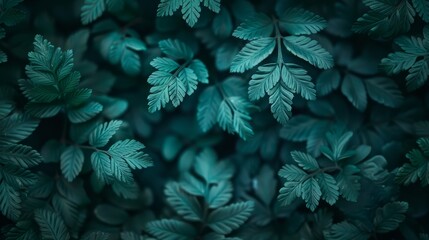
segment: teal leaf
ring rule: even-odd
[[[241,73],[247,70],[252,68],[257,65],[270,55],[273,51],[275,46],[275,38],[266,37],[264,38],[260,38],[252,41],[246,44],[234,58],[231,64],[230,72],[236,72]]]
[[[353,105],[357,109],[362,112],[366,109],[367,105],[367,96],[365,87],[363,82],[362,79],[356,76],[351,74],[347,74],[344,78],[343,82],[341,86],[341,91],[346,97]]]
[[[283,43],[287,50],[296,56],[302,59],[319,68],[324,69],[328,69],[333,67],[334,63],[333,59],[330,53],[325,50],[325,49],[321,47],[317,41],[305,36],[288,36],[283,38]]]
[[[391,79],[383,77],[376,77],[374,78],[367,79],[363,82],[365,82],[367,91],[370,98],[379,103],[389,107],[397,107],[403,102],[403,97],[401,92],[395,82]]]
[[[82,24],[88,24],[94,21],[101,16],[106,9],[106,7],[105,0],[85,0],[83,5],[81,9],[81,20]]]
[[[193,226],[185,222],[177,220],[171,220],[164,219],[150,222],[146,225],[146,231],[152,235],[160,239],[171,240],[191,240],[195,238],[197,234],[197,232]]]
[[[237,38],[245,40],[251,40],[259,38],[270,37],[274,29],[273,20],[265,14],[257,13],[239,25],[233,33],[232,35]]]
[[[65,178],[69,181],[73,181],[81,171],[83,166],[84,160],[84,156],[82,151],[77,145],[73,145],[68,147],[62,152],[60,159],[61,170]]]
[[[219,234],[227,234],[234,230],[239,228],[250,216],[253,210],[254,206],[253,202],[247,201],[249,202],[240,202],[229,205],[224,207],[218,208],[209,214],[207,221],[209,227]]]
[[[392,202],[385,205],[383,207],[376,210],[376,215],[374,221],[375,231],[379,233],[386,233],[394,230],[399,227],[400,223],[404,222],[405,214],[408,209],[408,202],[397,202]]]
[[[323,29],[327,26],[327,22],[321,17],[309,11],[303,9],[297,8],[289,8],[281,14],[279,20],[279,26],[286,31],[292,35],[311,34],[317,33]]]
[[[165,193],[168,204],[180,215],[185,219],[193,221],[201,221],[203,218],[203,209],[202,207],[196,198],[183,191],[178,183],[173,182],[167,184],[165,188]]]
[[[103,123],[99,125],[93,130],[89,136],[89,143],[91,146],[98,147],[104,147],[109,141],[112,137],[119,129],[123,123],[122,121],[118,120],[111,120],[113,121]]]
[[[65,225],[63,220],[61,218],[57,213],[50,210],[44,209],[37,209],[34,213],[34,218],[37,223],[40,227],[40,229],[43,239],[56,240],[69,240],[70,236],[68,231]]]

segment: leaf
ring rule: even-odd
[[[332,68],[334,64],[333,59],[329,52],[328,52],[323,48],[319,45],[317,41],[305,36],[288,36],[283,38],[283,43],[287,50],[296,56],[302,59],[319,68],[324,69]]]
[[[265,64],[258,67],[257,73],[253,74],[249,83],[248,95],[250,100],[257,100],[265,96],[266,92],[273,88],[277,84],[280,79],[280,68],[278,64]]]
[[[160,0],[157,11],[157,16],[172,16],[175,11],[178,10],[182,2],[183,1],[177,0]]]
[[[182,9],[181,11],[183,15],[183,18],[187,23],[190,27],[192,27],[197,23],[198,19],[200,16],[201,9],[200,4],[200,0],[189,0],[187,1],[183,1],[182,4]]]
[[[83,5],[81,9],[81,21],[83,25],[88,24],[94,21],[101,16],[106,9],[105,0],[85,0]]]
[[[119,129],[123,123],[122,121],[118,120],[111,120],[113,121],[103,123],[99,125],[93,130],[89,136],[89,143],[91,146],[98,147],[104,147],[109,141],[112,137]]]
[[[173,182],[167,184],[164,192],[166,196],[167,201],[172,208],[185,219],[193,221],[201,221],[203,218],[203,211],[202,207],[196,198],[188,194],[181,189],[179,184]]]
[[[429,22],[429,2],[428,2],[424,0],[413,0],[412,2],[417,12],[423,20],[427,23]]]
[[[214,125],[217,121],[217,117],[220,105],[222,101],[222,98],[218,90],[214,87],[209,87],[204,90],[200,95],[198,104],[197,109],[197,119],[200,127],[203,132],[209,131]]]
[[[149,64],[158,70],[165,72],[171,72],[175,70],[181,66],[175,61],[169,58],[163,57],[155,57]]]
[[[217,184],[212,186],[210,189],[206,200],[210,208],[216,209],[224,205],[230,201],[232,197],[233,186],[232,185],[229,181],[221,181]]]
[[[135,140],[127,139],[115,142],[108,150],[109,153],[120,157],[124,159],[132,169],[140,169],[152,166],[152,161],[150,157],[142,151],[145,147],[143,144]]]
[[[409,69],[409,73],[406,78],[406,85],[408,90],[411,91],[418,89],[426,83],[429,75],[429,62],[428,64],[429,59],[424,58],[424,59],[416,61],[413,66]]]
[[[322,195],[322,199],[324,199],[327,203],[331,205],[335,204],[338,199],[339,195],[339,188],[338,188],[336,180],[330,175],[326,173],[316,174],[316,178],[320,186]]]
[[[2,214],[8,218],[12,220],[17,221],[21,214],[21,197],[18,191],[4,181],[0,183],[0,209]]]
[[[370,98],[379,103],[389,107],[398,107],[402,103],[403,99],[401,92],[395,82],[391,79],[383,77],[373,77],[375,78],[366,79],[365,82],[367,91]]]
[[[236,229],[240,227],[250,216],[253,210],[254,205],[253,202],[247,201],[249,202],[242,202],[236,203],[223,207],[217,209],[210,213],[208,217],[207,222],[208,226],[216,232],[220,234],[227,234]]]
[[[111,161],[108,155],[104,153],[96,151],[97,152],[92,153],[91,156],[91,163],[95,173],[99,179],[105,183],[109,181],[110,177],[108,176],[112,176],[112,170],[110,166],[110,161]]]
[[[332,225],[330,229],[324,231],[324,237],[328,240],[341,240],[345,239],[362,240],[366,240],[370,237],[369,233],[363,231],[354,225],[346,221]]]
[[[160,239],[171,240],[189,240],[193,239],[197,236],[197,232],[192,225],[178,220],[171,220],[164,219],[150,222],[146,225],[146,231],[152,235]]]
[[[316,99],[316,92],[314,88],[314,84],[311,81],[311,76],[307,75],[307,71],[303,69],[298,65],[289,63],[282,67],[281,73],[282,79],[288,87],[292,89],[295,92],[299,93],[303,98],[308,100],[312,100]]]
[[[23,168],[27,168],[35,166],[41,162],[42,162],[42,157],[39,153],[28,146],[17,144],[19,145],[16,145],[0,146],[0,158],[4,164],[5,163],[12,165],[18,166]]]
[[[73,123],[82,123],[87,121],[91,119],[103,110],[103,106],[100,104],[96,102],[89,102],[81,106],[74,108],[68,109],[67,114],[68,119]]]
[[[167,39],[159,42],[159,47],[162,52],[168,56],[173,58],[174,59],[191,59],[194,57],[194,53],[192,49],[189,47],[183,42],[179,40],[175,39]]]
[[[386,233],[394,230],[399,227],[400,223],[404,221],[405,217],[404,213],[405,214],[408,209],[408,202],[391,202],[376,210],[376,215],[374,221],[375,231],[379,233]]]
[[[78,146],[74,145],[67,147],[62,153],[60,159],[61,157],[61,170],[64,176],[67,180],[71,182],[72,181],[76,178],[81,171],[83,166],[84,160],[84,156],[82,151]]]
[[[250,136],[254,134],[252,128],[250,124],[251,117],[249,112],[254,106],[246,100],[240,97],[229,97],[222,101],[219,107],[218,121],[220,126],[225,130],[229,132],[235,132],[239,134],[239,136],[245,140]]]
[[[252,41],[246,44],[234,58],[231,64],[230,72],[234,72],[241,73],[247,70],[252,68],[257,65],[270,55],[273,51],[275,46],[275,38],[266,37],[264,38],[260,38]]]
[[[40,227],[40,230],[42,234],[43,239],[58,240],[66,240],[70,239],[69,233],[63,221],[58,214],[50,210],[44,209],[37,209],[34,213],[34,218],[37,223]]]
[[[297,151],[293,151],[292,150],[291,155],[293,159],[302,169],[310,171],[315,171],[321,168],[318,166],[317,160],[310,155],[302,152]]]
[[[280,123],[285,125],[291,116],[292,104],[292,100],[294,96],[290,88],[286,85],[284,81],[279,81],[273,88],[268,91],[269,98],[269,102],[271,106],[271,111],[273,114],[275,119]]]
[[[357,109],[362,112],[366,109],[367,105],[367,99],[366,90],[364,85],[362,79],[356,76],[351,74],[347,74],[344,79],[341,87],[341,91],[346,97],[353,105]]]
[[[220,5],[221,7],[220,1],[222,0],[204,0],[203,2],[205,7],[209,8],[212,11],[216,13],[219,13],[220,11]]]
[[[359,172],[360,171],[356,166],[352,165],[346,165],[342,170],[337,176],[336,179],[341,195],[348,201],[356,202],[358,198],[360,189],[361,189],[360,179],[361,177],[355,174]]]
[[[323,29],[327,26],[327,22],[321,17],[309,11],[303,9],[297,8],[288,8],[285,12],[280,15],[279,22],[279,26],[286,31],[292,35],[311,34],[317,33]]]
[[[257,13],[252,16],[238,26],[234,31],[232,35],[237,38],[245,40],[250,40],[267,37],[270,37],[274,29],[274,25],[272,19],[265,14]]]
[[[301,187],[302,191],[302,197],[306,203],[306,207],[313,211],[315,210],[319,203],[320,197],[321,199],[322,193],[318,182],[315,178],[311,177],[303,182]]]
[[[217,183],[223,180],[227,180],[232,178],[234,171],[234,167],[230,162],[226,161],[222,161],[218,162],[216,154],[210,149],[204,149],[201,153],[196,156],[194,168],[197,174],[203,178],[207,184],[213,183]]]
[[[320,96],[324,96],[330,93],[334,90],[337,89],[340,84],[341,77],[339,72],[337,70],[333,70],[329,70],[323,71],[319,76],[316,81],[316,85],[317,95]]]

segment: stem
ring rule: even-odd
[[[281,41],[283,36],[281,34],[278,24],[278,18],[277,20],[274,16],[272,17],[276,35],[275,34],[277,49],[277,64],[279,64],[279,67],[283,62],[283,56],[282,52]]]
[[[314,176],[318,174],[326,172],[330,172],[338,170],[342,170],[341,169],[338,165],[334,165],[336,166],[332,166],[320,169],[308,175],[307,176],[304,180],[305,180]]]

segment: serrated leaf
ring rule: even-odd
[[[66,240],[70,239],[69,233],[63,221],[58,214],[52,211],[45,209],[37,209],[34,213],[34,218],[40,227],[41,232],[44,239],[55,240]]]
[[[332,58],[331,54],[321,47],[317,41],[305,36],[288,36],[283,38],[283,43],[286,49],[296,56],[304,60],[317,67],[322,69],[326,69],[331,68],[334,64],[333,58]]]
[[[280,75],[281,69],[278,64],[265,64],[258,67],[258,71],[254,74],[253,74],[249,83],[248,94],[250,100],[257,100],[265,96],[266,92],[274,87],[280,79]]]
[[[353,105],[354,107],[363,112],[366,109],[367,105],[367,96],[365,87],[361,78],[351,74],[347,74],[345,77],[341,86],[341,91],[346,97]]]
[[[111,120],[113,121],[103,123],[99,125],[93,130],[89,136],[89,143],[91,146],[98,147],[104,147],[109,141],[112,137],[119,129],[123,123],[122,121],[118,120]]]
[[[12,220],[17,221],[21,214],[21,197],[18,191],[16,190],[11,186],[5,182],[3,181],[0,185],[0,209],[2,214],[8,218]]]
[[[326,173],[316,174],[316,179],[317,179],[321,189],[322,195],[322,199],[324,199],[327,203],[331,205],[335,204],[338,199],[339,195],[339,188],[338,188],[336,180],[330,175]]]
[[[383,77],[377,77],[373,78],[367,79],[365,81],[367,91],[370,98],[379,103],[389,107],[397,107],[403,102],[403,97],[401,92],[395,82],[391,79]]]
[[[345,221],[343,222],[332,225],[330,229],[324,231],[324,237],[328,240],[343,240],[347,239],[360,240],[366,240],[370,237],[369,233],[365,232],[354,225]]]
[[[192,225],[178,220],[171,220],[164,219],[150,222],[146,225],[146,231],[152,235],[160,239],[171,240],[191,240],[195,238],[197,234],[197,232]]]
[[[173,182],[166,185],[165,192],[166,197],[167,201],[172,208],[185,219],[195,221],[199,221],[203,219],[203,211],[202,207],[198,201],[195,197],[188,194],[181,189],[179,184]]]
[[[342,170],[337,176],[336,179],[341,195],[347,200],[349,201],[356,202],[358,198],[361,187],[360,181],[361,177],[355,174],[359,172],[360,171],[356,166],[352,165],[346,165]]]
[[[94,21],[101,16],[106,9],[105,0],[85,0],[83,5],[81,9],[81,20],[82,24],[88,24]]]
[[[236,72],[241,73],[247,70],[252,68],[257,65],[270,55],[273,51],[275,46],[275,38],[266,37],[264,38],[260,38],[252,41],[246,44],[234,58],[231,64],[230,72]]]
[[[244,22],[239,25],[234,31],[232,35],[237,38],[245,40],[251,40],[266,37],[270,37],[274,29],[274,25],[272,19],[266,15],[261,13],[258,13],[249,18]]]
[[[207,222],[208,226],[216,232],[220,234],[227,234],[236,229],[240,227],[250,216],[253,210],[254,205],[253,202],[240,202],[236,203],[223,207],[219,208],[210,213],[208,217]]]
[[[279,26],[286,31],[292,35],[311,34],[317,33],[323,29],[327,26],[327,22],[321,17],[309,11],[303,9],[297,8],[289,8],[284,12],[282,13],[279,19]]]
[[[394,230],[399,227],[400,223],[405,220],[405,214],[408,209],[408,202],[393,202],[385,205],[381,208],[377,209],[375,218],[374,219],[375,231],[379,233],[386,233]]]
[[[310,171],[315,171],[319,169],[320,168],[317,162],[317,160],[310,155],[309,154],[297,151],[293,151],[292,150],[291,155],[293,159],[302,169]]]
[[[306,207],[313,211],[315,210],[319,203],[320,197],[321,199],[322,194],[319,183],[318,182],[315,178],[311,177],[303,182],[301,187],[302,195],[303,200],[306,202]]]
[[[209,87],[204,90],[200,95],[198,104],[197,109],[197,119],[200,127],[204,133],[210,130],[217,121],[217,117],[220,105],[222,101],[222,97],[217,88],[213,86],[214,87]]]
[[[60,158],[61,164],[61,170],[65,178],[70,182],[74,180],[81,171],[83,166],[84,160],[84,156],[82,151],[78,146],[74,145],[67,147],[62,153]]]

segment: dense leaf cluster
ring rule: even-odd
[[[1,223],[0,240],[67,240],[236,239],[254,240],[309,239],[347,240],[352,239],[396,239],[419,240],[428,239],[429,219],[429,99],[427,82],[429,78],[429,0],[288,0],[163,0],[155,1],[133,0],[26,1],[20,0],[0,0],[0,170],[0,207]]]

